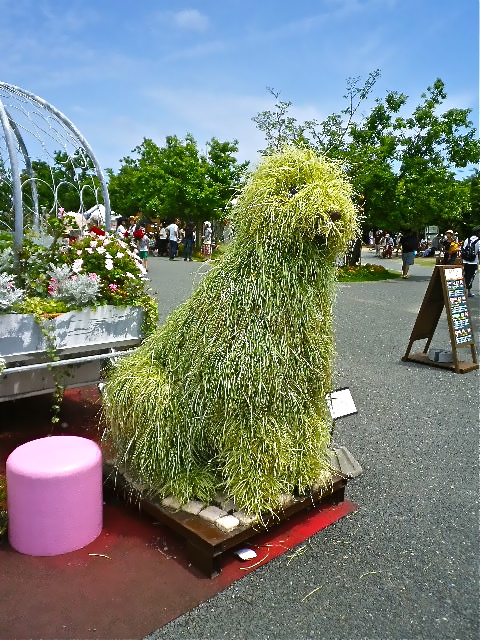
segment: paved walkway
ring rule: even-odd
[[[337,360],[335,387],[350,387],[359,414],[338,420],[334,439],[337,444],[345,445],[361,463],[365,473],[347,486],[347,497],[359,504],[359,511],[316,535],[299,548],[295,557],[288,553],[257,570],[207,602],[150,635],[149,639],[303,640],[309,638],[328,640],[473,640],[479,637],[478,584],[478,461],[479,383],[478,371],[462,374],[401,361],[432,271],[417,259],[409,279],[339,285],[335,309]],[[196,263],[170,262],[152,257],[150,273],[164,315],[172,302],[179,303],[192,288],[193,273],[199,268]],[[442,318],[431,346],[449,347],[448,328]],[[400,259],[377,260],[366,251],[362,262],[377,262],[394,269],[401,269]],[[478,337],[479,299],[470,300],[471,315]]]

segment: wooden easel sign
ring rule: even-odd
[[[411,361],[447,369],[460,373],[465,373],[479,368],[476,355],[473,329],[470,319],[462,267],[454,265],[436,265],[434,270],[416,320],[403,361]],[[429,355],[429,349],[437,324],[445,307],[451,343],[451,357],[449,361],[432,359]],[[412,345],[416,340],[427,339],[423,352],[411,354]],[[460,361],[458,348],[470,348],[471,362]]]

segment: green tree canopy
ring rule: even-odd
[[[322,123],[314,120],[299,123],[288,113],[292,103],[279,100],[279,94],[269,89],[276,101],[274,110],[260,112],[253,119],[259,129],[264,132],[267,144],[264,154],[288,144],[312,146],[319,152],[342,162],[347,169],[364,210],[366,227],[380,227],[394,230],[404,227],[412,227],[420,230],[427,225],[461,226],[463,220],[475,217],[474,204],[474,183],[478,192],[478,181],[470,183],[458,178],[458,170],[480,162],[480,145],[473,125],[469,118],[471,110],[453,108],[442,111],[442,106],[447,96],[443,82],[439,78],[422,94],[420,103],[410,115],[406,115],[408,96],[391,90],[383,99],[377,98],[367,115],[360,116],[360,108],[371,93],[380,71],[370,73],[363,85],[359,78],[348,79],[346,98],[347,106],[340,113],[330,115]]]
[[[196,142],[192,134],[187,134],[183,141],[174,135],[166,137],[165,145],[161,148],[151,140],[145,138],[142,143],[133,150],[139,157],[135,159],[128,157],[122,159],[122,166],[116,175],[112,170],[107,170],[109,177],[109,191],[113,208],[119,215],[128,216],[140,211],[148,218],[172,219],[177,218],[199,222],[209,219],[222,219],[225,215],[225,208],[234,195],[241,182],[248,163],[239,164],[234,155],[238,150],[238,142],[221,142],[214,138],[206,144],[206,153],[200,153]]]

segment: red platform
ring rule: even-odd
[[[80,550],[54,557],[34,557],[20,554],[12,549],[6,540],[0,545],[0,638],[109,638],[126,639],[141,638],[226,588],[230,584],[255,570],[356,509],[356,505],[346,500],[337,505],[329,505],[296,515],[267,532],[260,534],[246,544],[257,551],[257,558],[242,563],[231,551],[221,557],[221,574],[211,580],[189,564],[184,540],[148,516],[140,513],[133,507],[111,498],[104,506],[104,526],[101,534],[94,542]],[[98,417],[100,401],[95,388],[69,390],[64,402],[61,419],[68,426],[51,428],[48,397],[26,399],[13,403],[3,403],[0,433],[0,473],[4,473],[6,456],[17,446],[29,440],[51,434],[79,435],[99,440]]]

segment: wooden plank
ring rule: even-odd
[[[478,363],[458,361],[458,372],[456,369],[455,363],[435,362],[429,359],[428,355],[422,352],[418,352],[420,353],[410,354],[407,360],[414,362],[440,368],[446,369],[460,373],[466,373],[478,369],[479,367]]]
[[[223,553],[287,520],[297,513],[330,504],[338,504],[344,500],[344,492],[347,481],[345,477],[336,475],[331,478],[331,482],[308,495],[300,496],[282,510],[265,517],[262,522],[258,521],[250,525],[240,525],[230,532],[226,532],[199,516],[180,510],[175,510],[165,506],[157,499],[136,494],[120,474],[112,475],[112,467],[104,466],[105,485],[118,496],[135,504],[143,511],[182,537],[187,542],[187,552],[190,562],[205,575],[212,577],[220,572],[220,558]]]

